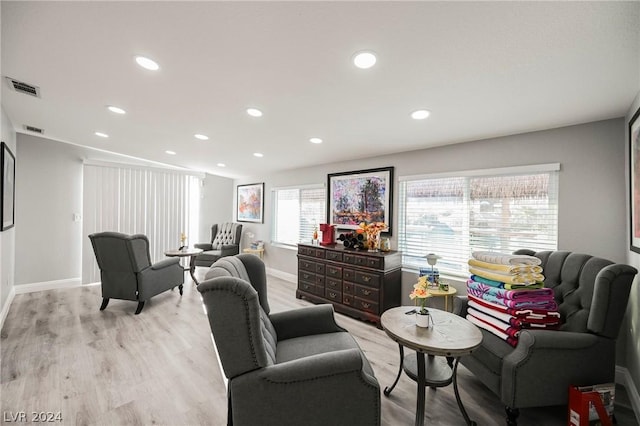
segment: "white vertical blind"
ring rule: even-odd
[[[326,221],[326,191],[323,185],[314,186],[279,188],[274,189],[274,221],[272,242],[287,245],[295,245],[301,242],[311,243],[314,227]]]
[[[399,196],[399,248],[403,253],[403,266],[416,268],[426,266],[425,254],[436,253],[443,258],[437,262],[440,271],[453,275],[464,276],[467,272],[466,264],[473,251],[480,250],[508,253],[524,248],[535,250],[555,250],[557,246],[558,194],[558,172],[542,164],[539,172],[532,171],[529,166],[524,174],[513,168],[508,169],[508,174],[500,174],[500,169],[490,171],[484,176],[477,171],[442,177],[401,178]]]
[[[82,283],[100,282],[100,275],[88,235],[97,232],[112,231],[130,234],[144,234],[149,238],[151,259],[154,263],[164,258],[164,251],[179,247],[181,232],[187,234],[189,241],[197,242],[200,178],[196,176],[167,170],[139,168],[123,165],[85,164],[83,170],[83,237]]]

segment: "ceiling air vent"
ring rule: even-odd
[[[28,125],[23,125],[24,129],[28,131],[40,134],[41,134],[45,133],[43,129]]]
[[[40,98],[40,88],[36,86],[8,77],[6,77],[7,80],[11,88],[12,88],[17,92],[29,95]]]

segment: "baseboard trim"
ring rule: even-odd
[[[288,282],[295,283],[297,283],[297,275],[292,274],[279,270],[270,268],[266,268],[266,270],[267,274],[271,275],[277,278],[279,278]]]
[[[75,287],[79,287],[82,285],[81,278],[72,278],[70,279],[58,280],[34,283],[17,285],[14,286],[15,294],[22,294],[41,291],[48,290],[67,288]]]
[[[16,293],[14,287],[12,286],[10,291],[5,302],[5,303],[0,312],[0,330],[1,330],[3,326],[13,300]]]
[[[640,395],[630,374],[627,368],[619,366],[616,366],[615,375],[615,382],[624,386],[629,398],[631,405],[639,425],[640,423]]]

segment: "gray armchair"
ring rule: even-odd
[[[198,243],[194,245],[195,248],[204,249],[203,253],[197,256],[195,260],[195,266],[202,266],[209,267],[216,261],[222,257],[231,256],[239,254],[242,229],[242,224],[234,223],[224,223],[220,225],[214,224],[211,229],[211,243]]]
[[[483,383],[499,397],[506,407],[508,425],[516,425],[520,408],[560,405],[568,404],[568,387],[614,382],[615,377],[616,341],[625,311],[631,286],[637,270],[631,266],[613,263],[605,259],[566,251],[538,252],[519,250],[516,254],[534,255],[541,259],[545,277],[545,287],[552,288],[561,316],[561,330],[522,330],[516,347],[511,346],[503,340],[482,329],[483,341],[480,347],[470,355],[461,359],[461,363],[477,376]],[[467,308],[467,297],[458,297],[456,302],[458,313],[465,317]]]
[[[237,426],[252,425],[270,426],[293,425],[317,426],[336,425],[380,425],[380,397],[379,386],[369,362],[352,336],[335,323],[333,307],[329,305],[319,305],[271,314],[267,298],[267,285],[264,263],[256,256],[243,254],[218,260],[206,274],[206,280],[198,286],[204,301],[218,356],[228,381],[228,424]]]
[[[110,298],[138,301],[138,305],[135,315],[139,314],[144,307],[145,301],[158,294],[178,285],[181,296],[183,292],[184,270],[179,263],[179,258],[170,258],[151,264],[149,249],[149,242],[146,236],[140,234],[130,235],[114,232],[103,232],[89,235],[100,271],[103,302],[99,310],[104,310],[108,305]]]

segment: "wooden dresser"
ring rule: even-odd
[[[296,293],[297,298],[304,298],[316,303],[332,303],[335,310],[353,317],[374,322],[380,328],[380,317],[385,310],[401,305],[401,253],[396,251],[373,253],[361,250],[347,249],[342,246],[322,246],[298,244],[298,287]]]

